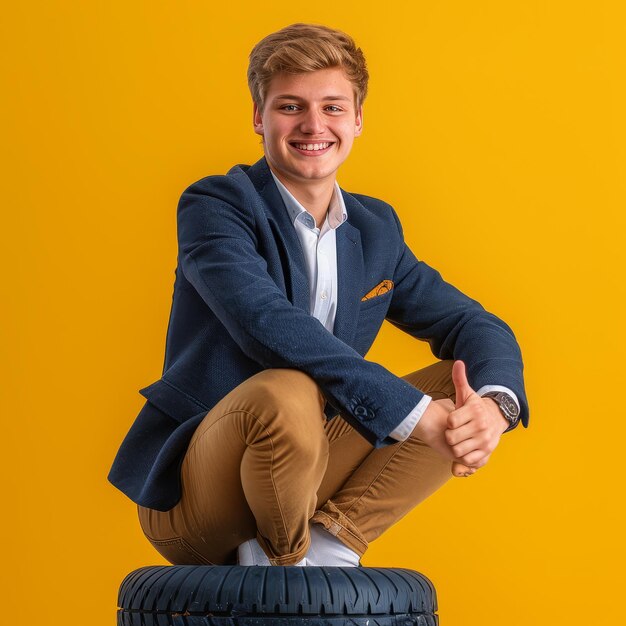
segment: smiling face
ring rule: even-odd
[[[301,74],[278,73],[272,80],[266,94],[263,114],[254,104],[254,128],[256,133],[262,136],[266,160],[278,178],[295,186],[300,187],[334,184],[336,171],[349,155],[355,137],[360,136],[362,129],[362,107],[356,110],[353,87],[341,68],[330,68]]]

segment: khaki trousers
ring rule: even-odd
[[[451,478],[451,464],[413,434],[405,441],[376,449],[339,416],[327,421],[323,411],[325,400],[315,381],[302,371],[290,369],[267,369],[244,381],[211,409],[193,434],[181,468],[182,498],[171,510],[164,512],[138,506],[139,519],[144,534],[161,555],[174,564],[235,564],[239,544],[256,537],[273,565],[293,565],[304,557],[310,545],[309,522],[319,523],[359,555],[363,555],[370,543]],[[456,398],[451,376],[452,361],[442,361],[402,377],[435,399]]]

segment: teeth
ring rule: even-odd
[[[316,151],[327,148],[332,143],[317,143],[315,144],[293,144],[298,148],[303,150]]]

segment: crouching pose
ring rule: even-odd
[[[118,451],[108,479],[137,504],[142,531],[157,550],[173,564],[357,565],[370,543],[453,476],[468,476],[486,464],[502,433],[529,419],[520,349],[509,326],[446,281],[407,247],[396,211],[383,200],[342,190],[335,177],[363,128],[363,107],[369,78],[363,54],[347,34],[318,25],[294,24],[264,38],[251,51],[248,78],[252,96],[254,131],[262,137],[264,156],[252,165],[236,165],[226,174],[205,177],[184,190],[178,206],[178,262],[162,378],[140,391],[147,400]],[[363,359],[385,319],[415,338],[428,341],[437,362],[400,378],[379,364]]]

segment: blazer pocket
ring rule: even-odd
[[[361,302],[364,302],[385,294],[393,289],[394,283],[390,280],[386,279],[382,281],[371,290],[367,294],[361,298]]]
[[[162,378],[150,385],[139,390],[138,392],[161,411],[181,423],[197,415],[202,412],[208,412],[209,408],[196,399],[187,394]]]

